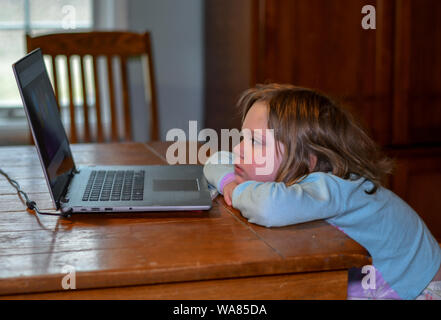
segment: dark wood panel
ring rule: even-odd
[[[221,3],[213,0],[206,3],[206,38],[207,42],[206,67],[207,94],[206,99],[206,126],[218,129],[236,127],[240,125],[234,105],[238,94],[246,87],[248,79],[252,84],[266,82],[281,82],[319,89],[333,97],[353,112],[380,145],[398,145],[435,144],[441,142],[441,46],[440,38],[441,32],[441,2],[437,0],[412,1],[380,0],[310,0],[255,0]],[[361,26],[361,8],[368,4],[376,7],[376,30],[364,30]],[[232,69],[241,70],[236,74]]]
[[[429,0],[417,1],[404,0],[396,2],[396,32],[395,45],[394,108],[394,136],[393,143],[398,144],[437,143],[441,142],[441,25],[439,17],[441,16],[441,2],[437,0]]]
[[[264,53],[265,69],[259,73],[259,82],[272,82],[291,83],[296,85],[318,89],[334,97],[357,115],[379,143],[386,144],[390,141],[391,102],[392,50],[393,15],[394,5],[392,1],[368,1],[340,0],[336,1],[318,0],[307,1],[267,0],[265,4]],[[366,4],[375,5],[377,9],[377,30],[364,30],[361,26],[361,9]]]
[[[205,109],[205,127],[212,128],[219,132],[223,128],[240,128],[240,118],[235,106],[241,92],[253,85],[253,71],[251,67],[252,54],[253,10],[253,0],[206,0],[204,12],[205,24],[204,34],[205,44]]]
[[[411,12],[411,32],[410,36],[411,42],[410,88],[409,97],[409,126],[410,142],[441,142],[441,25],[440,21],[441,13],[441,2],[434,0],[424,0],[417,3],[412,1]]]

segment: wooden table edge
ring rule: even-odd
[[[86,272],[76,272],[75,277],[76,289],[94,289],[116,287],[123,287],[139,285],[149,285],[195,281],[239,278],[317,272],[347,270],[352,267],[360,267],[370,263],[370,257],[358,254],[325,254],[299,258],[288,258],[275,261],[270,259],[267,263],[260,261],[244,264],[214,265],[202,266],[196,271],[190,267],[186,267],[155,270],[135,269],[120,271],[113,270]],[[48,275],[0,279],[0,296],[18,294],[59,291],[63,291],[62,280],[67,274]],[[324,268],[323,260],[327,261]]]
[[[348,274],[347,270],[329,271],[273,275],[193,281],[119,287],[95,288],[83,290],[68,290],[47,292],[19,294],[0,296],[0,300],[101,300],[105,299],[118,300],[318,300],[340,300],[347,299],[347,284]]]

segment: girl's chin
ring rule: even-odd
[[[248,181],[241,176],[236,174],[235,175],[235,180],[237,184],[240,184],[246,181]]]

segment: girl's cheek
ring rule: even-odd
[[[244,147],[243,150],[241,162],[243,162],[240,164],[251,165],[254,163],[254,159],[253,152],[252,148]]]
[[[244,153],[244,147],[243,142],[242,142],[238,144],[233,148],[234,160],[234,164],[241,164],[242,161],[243,163],[242,157],[243,159]]]

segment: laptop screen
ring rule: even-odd
[[[55,204],[58,210],[59,200],[69,180],[69,175],[75,167],[70,148],[67,136],[61,121],[60,114],[57,107],[57,102],[45,66],[41,50],[38,48],[13,65],[14,71],[30,126],[32,130],[35,142],[50,189]]]

